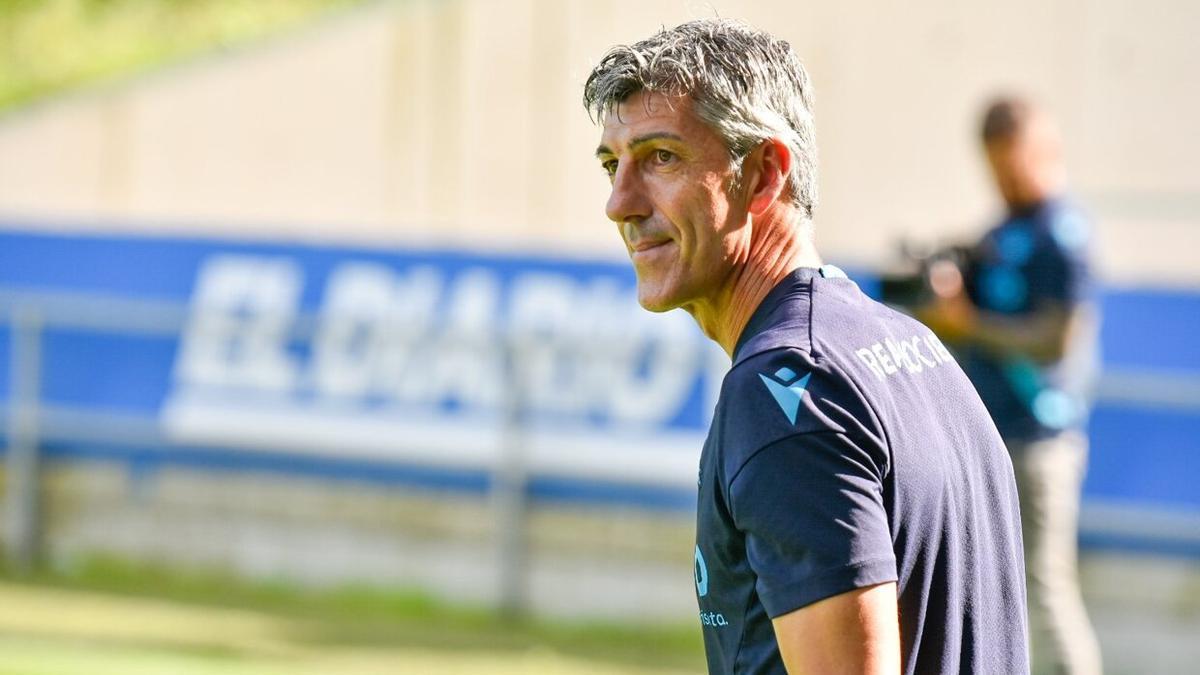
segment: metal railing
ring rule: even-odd
[[[6,553],[12,570],[22,575],[34,571],[40,563],[43,542],[42,469],[40,450],[46,441],[88,441],[148,447],[169,446],[172,441],[161,430],[156,420],[86,412],[68,407],[45,405],[42,399],[43,340],[48,330],[62,329],[134,337],[178,337],[196,314],[183,304],[132,300],[102,296],[0,292],[0,324],[7,323],[11,333],[9,402],[5,408],[8,446],[6,460]],[[521,373],[525,349],[520,341],[507,341],[500,345],[505,354],[507,387],[503,412],[504,422],[499,460],[493,468],[490,492],[499,565],[499,608],[507,614],[523,614],[527,609],[527,497],[529,476],[525,450],[525,390]],[[290,315],[290,338],[310,340],[321,322],[314,313]],[[463,342],[473,343],[478,340],[464,337]]]

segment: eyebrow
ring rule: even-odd
[[[633,138],[628,145],[632,149],[638,146],[652,141],[666,139],[666,140],[683,141],[682,137],[676,134],[668,132],[653,132]],[[601,144],[595,151],[596,156],[616,154],[612,150],[605,145]]]

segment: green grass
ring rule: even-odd
[[[114,79],[205,52],[223,49],[284,31],[339,7],[362,4],[363,0],[0,0],[0,112],[82,85]]]
[[[21,663],[22,670],[7,670],[0,665],[0,673],[85,672],[100,663],[116,672],[272,673],[277,672],[392,672],[398,664],[419,664],[431,674],[485,670],[493,672],[618,673],[691,673],[703,671],[702,649],[698,627],[620,626],[597,622],[566,622],[505,617],[483,609],[445,604],[420,593],[362,587],[309,592],[284,583],[248,583],[224,574],[201,571],[184,572],[108,559],[92,559],[67,569],[15,579],[0,571],[0,634],[21,637],[0,641],[0,664]],[[49,608],[62,608],[74,618],[65,622]],[[86,669],[77,671],[62,665],[77,662]]]

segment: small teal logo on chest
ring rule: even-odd
[[[800,377],[791,369],[783,366],[772,375],[760,374],[762,380],[770,393],[782,410],[790,423],[794,424],[805,389],[811,377],[811,372]]]

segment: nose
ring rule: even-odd
[[[646,187],[634,165],[630,163],[620,163],[613,178],[610,195],[606,205],[606,214],[609,219],[618,224],[631,221],[635,222],[648,218],[652,210],[646,191]]]

